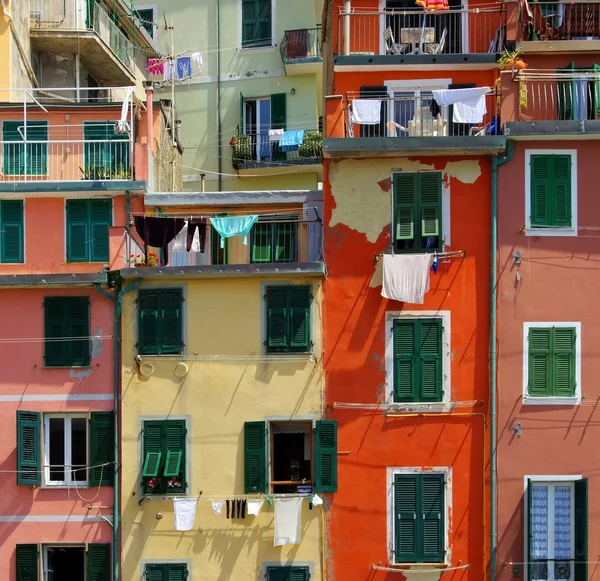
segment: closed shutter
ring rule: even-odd
[[[72,336],[69,334],[70,328],[69,319],[70,311],[67,297],[45,297],[44,302],[45,336],[44,351],[45,367],[62,366],[69,366],[69,342],[66,338]]]
[[[419,397],[419,401],[426,402],[438,402],[443,399],[442,380],[442,319],[423,319],[419,321],[420,332],[419,343],[419,362],[420,368]]]
[[[244,457],[245,475],[245,493],[263,492],[267,492],[266,439],[266,424],[263,420],[256,422],[245,422],[244,427],[244,447],[245,453]]]
[[[242,48],[257,46],[269,46],[271,43],[271,20],[272,16],[271,11],[271,0],[242,0]]]
[[[40,461],[40,430],[41,414],[38,412],[34,412],[18,410],[16,418],[17,434],[16,433],[17,445],[17,485],[31,485],[38,486],[41,484]]]
[[[162,564],[147,564],[145,567],[145,581],[168,581],[168,573],[167,566]]]
[[[91,454],[90,485],[94,486],[103,485],[114,485],[114,466],[111,464],[114,460],[114,416],[113,412],[91,412],[90,419],[90,442]]]
[[[417,330],[418,320],[394,320],[393,327],[394,373],[394,401],[399,402],[416,402],[418,397],[419,367],[416,350],[417,340]]]
[[[47,143],[39,143],[48,141],[48,123],[45,121],[27,121],[27,128],[26,163],[27,174],[35,176],[45,175],[47,172]]]
[[[310,581],[310,573],[308,567],[291,567],[290,576],[290,581]]]
[[[288,308],[288,296],[287,287],[268,287],[266,291],[267,331],[267,351],[271,352],[284,351],[289,351]]]
[[[24,262],[24,226],[23,222],[24,214],[22,200],[2,200],[0,203],[0,262],[5,263],[20,263]]]
[[[111,547],[109,543],[89,543],[87,551],[87,574],[86,581],[111,581],[111,564],[110,551]]]
[[[4,160],[3,171],[4,175],[24,175],[25,161],[25,146],[23,138],[18,128],[23,128],[24,123],[21,121],[4,121],[2,127],[3,133],[2,137],[4,142],[3,153]]]
[[[182,293],[180,289],[160,289],[159,294],[160,322],[160,354],[177,354],[181,352],[182,346],[182,324],[181,315]]]
[[[108,199],[89,200],[90,210],[89,209],[90,220],[89,230],[91,234],[90,255],[89,261],[93,262],[98,262],[109,261],[110,256],[109,241],[109,228],[112,224],[112,200]]]
[[[67,321],[66,319],[67,335],[73,339],[69,341],[65,341],[67,349],[66,354],[68,366],[89,366],[90,362],[90,306],[89,297],[84,296],[60,299],[66,302]]]
[[[531,226],[548,226],[551,220],[550,215],[549,202],[551,193],[551,169],[550,156],[546,155],[534,155],[530,157],[531,191],[530,207],[531,207],[530,220]]]
[[[184,420],[170,420],[165,422],[164,429],[166,431],[165,442],[167,447],[162,449],[165,456],[165,463],[163,473],[164,477],[180,477],[182,485],[180,491],[185,491],[187,487],[185,471],[186,426]]]
[[[160,353],[159,316],[159,291],[140,291],[138,297],[138,347],[139,353],[143,355]]]
[[[418,174],[414,173],[393,173],[393,185],[395,204],[395,233],[394,237],[395,241],[415,241],[415,227],[417,195],[417,182]],[[404,243],[396,243],[396,247],[400,249],[404,247]]]
[[[441,199],[442,177],[441,172],[423,172],[419,174],[420,182],[420,199],[421,221],[421,237],[436,237],[441,235]]]
[[[290,567],[267,567],[267,571],[266,580],[269,581],[289,581]]]
[[[418,562],[419,551],[418,532],[417,528],[418,496],[420,491],[418,475],[394,475],[394,562],[401,563],[405,562],[412,563]]]
[[[38,544],[16,544],[16,581],[38,581]]]
[[[577,100],[576,85],[572,80],[566,81],[557,81],[557,94],[558,120],[574,120],[574,110],[573,103]],[[576,69],[573,61],[570,64],[563,68],[556,69],[560,79],[561,74],[572,75]]]
[[[316,422],[316,432],[314,438],[314,488],[316,492],[337,492],[337,421],[322,420]]]
[[[529,328],[529,372],[528,395],[535,397],[573,397],[576,392],[576,355],[575,351],[576,333],[575,328],[555,327],[546,327],[542,328]]]
[[[143,428],[143,458],[142,477],[149,478],[158,476],[163,458],[163,421],[145,421]]]
[[[445,535],[444,526],[444,477],[440,474],[423,474],[421,477],[421,505],[420,510],[422,518],[422,562],[432,562],[436,563],[443,562],[444,558],[444,539]]]
[[[556,227],[570,227],[572,222],[571,205],[571,155],[551,155],[552,169],[552,220],[551,224]]]
[[[574,581],[588,581],[588,479],[586,478],[575,481],[575,496],[574,500],[575,506],[575,525],[574,544],[575,550]]]
[[[299,352],[309,352],[311,347],[310,334],[310,312],[311,288],[307,286],[302,287],[289,287],[289,321],[290,339],[289,341],[290,351]]]
[[[575,369],[576,364],[575,357],[575,349],[576,333],[574,328],[558,328],[554,327],[552,331],[553,342],[552,346],[553,350],[552,356],[553,360],[552,377],[553,395],[560,397],[574,397],[576,392]]]
[[[89,205],[87,200],[66,200],[67,260],[69,262],[82,262],[89,261],[89,254],[90,238],[91,234],[89,230]]]
[[[48,141],[48,123],[44,121],[28,121],[26,134],[27,146],[24,139],[25,135],[25,121],[3,121],[3,141],[5,142],[3,150],[4,160],[4,175],[45,175],[47,171],[47,143],[29,143],[33,141]]]
[[[533,397],[540,396],[551,396],[551,328],[529,328],[529,352],[528,354],[529,362],[528,394]]]
[[[572,222],[571,201],[571,155],[532,155],[530,161],[531,185],[530,203],[531,209],[530,220],[531,226],[556,227],[570,227]]]
[[[286,93],[280,93],[276,94],[272,94],[270,98],[271,106],[271,129],[286,129],[287,114],[286,111]]]
[[[167,579],[164,581],[186,581],[188,575],[187,566],[186,564],[169,564],[167,567]]]

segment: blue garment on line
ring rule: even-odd
[[[271,158],[271,148],[272,144],[270,141],[268,133],[262,133],[256,136],[259,141],[259,156],[262,158]]]
[[[218,217],[210,218],[211,225],[218,232],[221,237],[220,243],[220,247],[224,249],[224,242],[225,238],[236,236],[244,236],[244,245],[247,245],[247,235],[258,219],[258,215],[246,215],[248,216],[230,217]]]
[[[176,59],[176,70],[178,79],[182,79],[190,77],[192,74],[191,57],[181,57]]]
[[[305,130],[294,130],[290,131],[285,131],[279,143],[281,151],[292,151],[297,150],[299,145],[303,144],[304,138]]]

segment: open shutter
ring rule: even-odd
[[[531,210],[530,219],[531,226],[548,226],[551,220],[549,204],[549,200],[551,193],[551,157],[548,155],[532,155],[530,159],[530,173],[531,177],[530,192],[530,206]]]
[[[575,531],[574,540],[575,550],[574,581],[588,581],[588,479],[585,478],[575,481]]]
[[[286,222],[276,223],[272,225],[273,231],[273,242],[275,249],[274,262],[293,262],[297,260],[297,250],[298,222]],[[286,216],[281,219],[292,220],[297,220],[297,216]]]
[[[147,564],[145,567],[145,581],[168,581],[168,566],[164,564]]]
[[[289,351],[288,308],[288,291],[287,287],[268,287],[266,290],[267,332],[267,351],[272,352]]]
[[[441,206],[442,176],[442,172],[422,172],[419,174],[420,182],[421,233],[421,237],[439,237],[441,234]]]
[[[395,240],[400,241],[415,241],[415,235],[416,203],[418,173],[393,173],[393,183],[395,206]],[[399,244],[400,248],[403,248],[403,244]]]
[[[181,564],[169,564],[167,568],[167,578],[163,581],[186,581],[188,575],[187,566],[186,564]]]
[[[533,505],[532,501],[533,495],[533,488],[531,479],[528,479],[525,497],[525,520],[527,527],[527,541],[526,546],[527,568],[525,579],[528,581],[533,581],[534,561],[534,553],[533,530],[532,515]]]
[[[558,120],[574,120],[574,109],[573,104],[577,98],[576,93],[576,86],[574,81],[570,80],[566,81],[557,81],[557,94]],[[567,74],[572,75],[576,69],[573,61],[570,64],[563,68],[556,69],[558,74]]]
[[[47,173],[47,143],[29,143],[32,142],[46,142],[48,139],[48,121],[27,121],[27,128],[26,162],[27,174],[35,176],[44,175]]]
[[[262,222],[258,222],[253,226],[251,236],[251,261],[254,263],[267,263],[272,262],[272,232],[273,224]]]
[[[24,260],[24,229],[23,218],[24,216],[22,200],[2,200],[0,203],[0,262],[5,263],[22,263]]]
[[[66,205],[67,237],[67,261],[72,262],[82,262],[89,261],[90,249],[89,214],[89,204],[87,200],[67,200]]]
[[[529,371],[528,394],[533,397],[540,396],[547,396],[551,395],[550,385],[551,367],[551,342],[552,328],[529,328]]]
[[[3,173],[6,175],[23,175],[25,172],[25,146],[23,138],[19,130],[25,124],[21,121],[4,121],[2,126],[3,130],[2,138],[4,142],[3,152],[4,160]]]
[[[183,453],[181,452],[176,452],[168,451],[167,454],[165,463],[164,476],[169,477],[174,477],[178,475],[180,470]]]
[[[109,228],[112,224],[112,200],[108,199],[96,199],[90,201],[90,228],[91,238],[90,261],[97,262],[109,261],[110,257],[109,242]]]
[[[240,116],[239,121],[238,134],[241,135],[245,133],[244,120],[244,105],[245,103],[243,94],[240,91],[240,110],[239,114]]]
[[[103,485],[114,485],[114,466],[110,463],[114,461],[114,416],[113,412],[91,412],[90,419],[90,442],[91,454],[90,485],[94,486]]]
[[[38,581],[38,544],[16,544],[16,581]],[[5,573],[8,578],[8,575],[5,571]]]
[[[570,227],[572,222],[571,209],[571,155],[551,155],[552,179],[552,225],[558,227]]]
[[[417,503],[420,492],[420,483],[418,475],[394,475],[394,563],[414,563],[418,561],[420,551],[417,535]]]
[[[80,297],[71,297],[64,299],[67,305],[67,336],[72,338],[79,337],[65,342],[67,349],[66,356],[68,366],[90,366],[90,304],[88,295]]]
[[[143,459],[142,476],[147,478],[158,476],[161,464],[163,445],[163,426],[164,422],[160,421],[145,421],[143,429]]]
[[[245,473],[245,493],[267,492],[266,439],[266,422],[262,421],[256,422],[245,422],[244,427],[244,443],[245,455],[244,459]]]
[[[574,396],[576,391],[575,370],[575,350],[576,332],[574,328],[555,328],[552,329],[552,389],[551,394],[555,396],[570,397]]]
[[[325,420],[316,421],[316,431],[314,439],[314,490],[317,492],[337,492],[337,421]]]
[[[33,485],[38,486],[41,484],[40,461],[40,431],[41,413],[35,412],[18,410],[16,418],[17,434],[17,485]]]
[[[389,100],[388,87],[384,86],[364,86],[360,87],[360,99],[381,99],[380,121],[379,125],[360,125],[360,137],[386,137],[387,108],[388,98]]]
[[[289,322],[290,350],[297,352],[309,352],[311,348],[310,333],[310,315],[311,287],[306,286],[298,287],[290,287],[289,292]]]
[[[159,302],[160,310],[160,335],[161,339],[160,346],[160,354],[177,354],[181,352],[182,346],[182,323],[181,316],[182,294],[181,289],[162,289],[160,292]]]
[[[46,367],[57,366],[68,366],[68,342],[63,339],[68,336],[69,323],[68,325],[68,307],[67,303],[63,297],[45,297],[44,302],[45,336],[44,351],[44,359]]]
[[[276,94],[272,94],[270,98],[271,104],[271,129],[286,129],[287,114],[286,113],[286,93],[280,93]]]
[[[394,371],[394,402],[412,402],[417,401],[418,396],[419,370],[416,352],[418,320],[394,320],[393,329]]]
[[[428,319],[426,320],[420,320],[419,356],[420,374],[420,383],[419,387],[420,391],[418,400],[424,402],[442,402],[442,319]]]
[[[423,474],[421,477],[421,508],[422,514],[416,517],[422,516],[422,562],[444,562],[445,523],[444,512],[444,476],[440,474]]]
[[[111,547],[109,543],[89,543],[87,550],[87,574],[86,581],[110,581],[111,577],[111,559],[110,557]]]
[[[310,581],[310,573],[308,567],[291,567],[290,575],[289,577],[290,581]]]
[[[159,293],[156,291],[140,291],[138,297],[138,349],[140,354],[160,354],[159,337]]]
[[[171,420],[166,422],[166,454],[165,465],[163,473],[164,477],[180,477],[182,484],[182,491],[187,489],[185,470],[186,427],[184,420]]]

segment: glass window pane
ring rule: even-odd
[[[532,505],[531,522],[533,543],[532,554],[535,561],[533,568],[533,580],[548,579],[548,565],[546,560],[548,557],[548,485],[534,485],[532,492]]]
[[[73,470],[72,475],[72,480],[79,481],[87,481],[87,469],[85,469],[87,465],[87,442],[86,438],[87,428],[87,418],[73,418],[71,422],[71,465]]]
[[[49,445],[50,481],[65,481],[65,471],[64,467],[65,461],[65,427],[63,418],[49,418]]]

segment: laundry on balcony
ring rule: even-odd
[[[145,246],[145,252],[148,245],[157,248],[162,248],[163,252],[162,260],[164,264],[168,264],[168,245],[182,229],[185,223],[183,219],[177,218],[161,218],[155,217],[135,216],[134,221],[135,227],[138,234],[143,241]]]
[[[211,224],[220,236],[220,247],[224,249],[226,238],[237,236],[244,236],[243,244],[247,246],[247,236],[251,229],[258,219],[258,215],[246,215],[248,216],[228,217],[230,216],[210,218]]]
[[[269,129],[268,131],[269,141],[272,142],[276,142],[281,140],[284,134],[284,130],[282,129]]]
[[[180,80],[185,79],[191,77],[192,74],[191,57],[186,56],[184,57],[179,57],[176,62],[177,78]]]
[[[150,75],[164,75],[164,61],[160,58],[150,58],[147,62],[147,69]]]
[[[395,255],[383,254],[383,275],[382,296],[389,299],[415,304],[423,304],[425,293],[430,289],[430,268],[434,257],[430,254],[399,254]]]
[[[485,99],[485,95],[489,94],[492,90],[488,87],[474,87],[472,88],[437,90],[432,90],[433,96],[438,105],[453,105],[453,122],[470,124],[481,123],[487,111]]]
[[[190,219],[187,224],[187,233],[186,248],[187,252],[193,251],[194,252],[204,252],[205,250],[207,225],[205,218],[200,218],[196,219]]]
[[[352,110],[351,119],[353,124],[368,125],[377,125],[380,123],[381,107],[381,100],[377,99],[354,99],[352,102]]]
[[[280,149],[283,151],[293,151],[297,150],[300,145],[304,142],[304,138],[305,130],[292,130],[288,131],[284,131],[283,135],[280,141]]]

